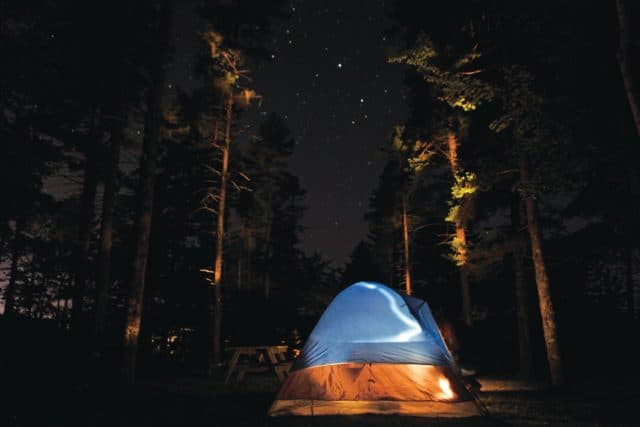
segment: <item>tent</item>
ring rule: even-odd
[[[358,282],[343,290],[331,303],[320,318],[291,369],[269,411],[270,416],[293,415],[327,415],[392,414],[431,417],[465,417],[483,415],[472,394],[463,386],[453,359],[446,346],[429,308],[425,301],[413,297],[401,295],[385,285],[373,282]]]

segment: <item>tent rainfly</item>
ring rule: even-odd
[[[311,333],[269,411],[269,416],[298,415],[333,415],[388,414],[429,417],[460,417],[481,416],[482,412],[473,396],[463,385],[452,357],[446,346],[429,308],[425,301],[413,297],[401,295],[385,285],[373,282],[358,282],[343,290],[330,304]]]

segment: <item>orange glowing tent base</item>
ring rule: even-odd
[[[313,330],[269,411],[270,416],[297,415],[313,416],[325,415],[388,414],[429,417],[471,417],[484,415],[474,397],[463,385],[452,357],[446,346],[429,308],[425,302],[413,297],[401,295],[381,284],[372,282],[359,282],[343,290],[331,303]]]
[[[457,380],[449,367],[409,364],[347,363],[307,368],[293,372],[286,380],[269,411],[270,416],[295,415],[309,416],[332,415],[353,415],[368,414],[401,415],[427,417],[469,417],[482,415],[472,396]]]

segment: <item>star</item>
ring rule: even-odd
[[[338,68],[342,68],[343,64],[342,66],[342,63],[338,63],[337,66]]]

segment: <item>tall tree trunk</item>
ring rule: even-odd
[[[526,282],[524,274],[523,255],[520,250],[513,254],[514,260],[517,318],[518,330],[519,356],[519,373],[522,378],[527,379],[531,377],[532,369],[531,346],[530,330],[529,303]]]
[[[253,275],[252,254],[254,249],[252,232],[250,226],[247,229],[246,254],[246,282],[249,289],[251,289],[252,279],[253,281]]]
[[[245,257],[246,237],[247,231],[246,221],[247,220],[243,219],[241,225],[239,236],[239,241],[237,263],[237,290],[240,291],[243,287],[245,263]]]
[[[39,299],[38,294],[39,292],[37,282],[37,272],[36,255],[35,250],[31,255],[30,263],[29,264],[30,270],[30,274],[28,286],[29,290],[29,294],[30,299],[28,303],[25,307],[29,318],[35,318],[34,314],[38,315],[37,314],[37,308]]]
[[[65,329],[69,329],[69,308],[68,306],[69,298],[65,296],[64,300],[63,309],[63,321],[62,321],[64,330]]]
[[[527,284],[525,277],[523,261],[524,256],[522,248],[520,244],[520,213],[521,201],[519,197],[515,197],[511,204],[511,213],[512,229],[518,241],[517,248],[513,254],[517,322],[518,329],[519,359],[519,373],[521,378],[527,379],[531,378],[532,368],[531,347],[529,306],[529,302]]]
[[[472,325],[472,307],[469,277],[466,264],[467,260],[466,244],[467,246],[466,226],[465,221],[461,218],[457,218],[455,224],[455,236],[457,244],[457,249],[459,258],[459,272],[462,307],[462,316],[465,323],[468,327]],[[452,174],[455,179],[460,170],[458,158],[458,137],[454,131],[450,130],[447,135],[448,157]],[[464,203],[461,199],[460,204]]]
[[[244,269],[243,264],[243,260],[244,252],[242,247],[242,243],[241,241],[239,252],[238,250],[237,269],[237,290],[240,291],[242,290],[243,279]]]
[[[210,367],[209,371],[212,372],[215,365],[221,364],[222,317],[223,299],[221,278],[222,280],[223,256],[225,221],[226,193],[231,139],[231,131],[233,107],[233,94],[229,93],[226,103],[226,116],[225,139],[222,151],[222,170],[220,176],[220,184],[217,214],[217,229],[216,256],[214,266],[214,302],[213,307],[214,311],[213,328],[213,360],[210,360]]]
[[[557,386],[564,384],[564,376],[560,351],[556,327],[555,312],[551,296],[549,280],[547,275],[545,263],[543,256],[542,241],[541,233],[539,229],[538,222],[536,202],[534,196],[530,194],[525,194],[525,205],[527,218],[527,222],[535,271],[535,275],[540,311],[550,373],[552,384]],[[520,163],[520,170],[522,183],[524,187],[529,183],[528,164],[527,159],[523,158]]]
[[[9,281],[4,292],[4,317],[7,318],[14,316],[15,312],[15,299],[17,279],[19,271],[19,264],[23,249],[24,243],[24,239],[23,232],[25,225],[24,219],[21,216],[16,222],[12,247],[10,274]]]
[[[265,260],[264,283],[264,298],[268,301],[270,297],[271,287],[271,267],[272,247],[271,243],[272,237],[273,210],[272,201],[272,196],[273,190],[269,181],[269,187],[267,191],[267,208],[265,214]],[[270,167],[267,172],[270,177]]]
[[[86,283],[88,278],[89,266],[89,255],[91,236],[91,230],[95,214],[95,207],[96,191],[98,180],[98,152],[97,147],[98,141],[96,129],[97,113],[94,107],[90,117],[89,131],[85,154],[86,160],[83,182],[80,222],[78,232],[78,245],[76,251],[76,264],[78,268],[76,274],[75,279],[72,310],[72,327],[77,330],[82,326],[82,314],[84,307],[84,299],[86,295]]]
[[[405,274],[405,293],[408,295],[412,295],[411,267],[410,259],[409,236],[409,229],[408,206],[407,208],[408,201],[405,195],[402,202],[403,235],[404,249],[404,262],[405,266],[404,270]]]
[[[463,321],[468,326],[472,326],[473,321],[472,316],[472,307],[470,286],[468,268],[465,261],[465,263],[459,267],[459,272],[461,291]],[[456,226],[456,237],[460,245],[466,248],[466,232],[463,224],[459,223]]]
[[[634,253],[632,245],[628,243],[626,250],[626,285],[627,309],[628,313],[632,318],[635,317],[635,310],[634,291],[635,289],[633,277],[633,263]]]
[[[42,275],[41,288],[42,286],[43,291],[40,298],[38,308],[38,318],[41,319],[47,310],[47,299],[48,295],[47,291],[49,283],[47,278],[48,276],[48,272],[43,272]],[[51,307],[53,310],[53,296],[51,302]]]
[[[394,288],[395,284],[394,269],[395,271],[394,256],[394,250],[395,242],[393,241],[392,240],[387,249],[388,264],[389,274],[389,286],[393,288]]]
[[[101,346],[106,321],[109,289],[111,285],[111,260],[114,214],[118,188],[120,149],[124,136],[125,116],[120,114],[113,120],[110,147],[110,156],[104,180],[104,187],[100,236],[100,243],[97,266],[95,314],[95,329],[98,346]]]
[[[163,1],[158,32],[160,41],[152,70],[151,85],[147,97],[147,108],[140,168],[139,201],[139,211],[136,220],[136,234],[135,249],[129,282],[130,292],[127,302],[127,315],[125,324],[122,369],[122,381],[124,385],[131,386],[135,380],[135,372],[143,304],[146,267],[148,255],[153,207],[153,202],[157,157],[162,121],[162,99],[165,77],[165,65],[171,31],[171,21],[173,1]]]
[[[624,0],[616,0],[619,29],[619,43],[617,55],[618,62],[628,102],[638,136],[640,137],[640,107],[637,100],[631,68],[629,48],[630,44],[628,16]]]

